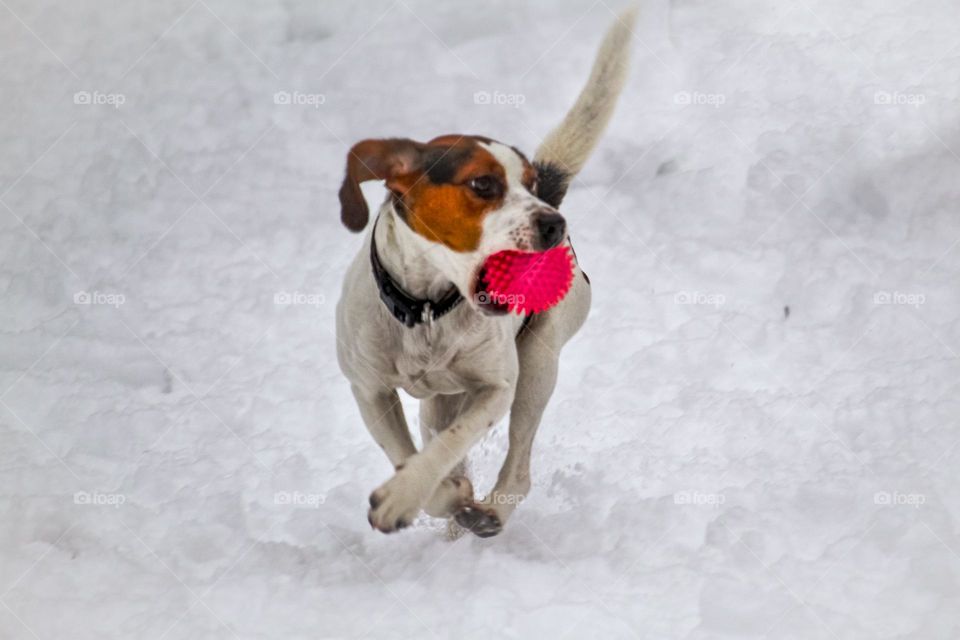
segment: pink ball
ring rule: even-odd
[[[501,251],[488,257],[484,265],[483,281],[486,293],[492,303],[506,305],[509,310],[522,314],[538,313],[547,310],[560,302],[570,289],[574,274],[574,263],[568,246],[561,245],[542,252]]]

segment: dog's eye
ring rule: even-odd
[[[486,199],[492,199],[499,195],[501,190],[499,181],[493,176],[489,175],[485,175],[474,178],[469,181],[468,186],[480,197]]]

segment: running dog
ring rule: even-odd
[[[363,140],[350,149],[339,195],[342,223],[356,233],[368,226],[369,210],[359,184],[371,180],[384,181],[389,191],[359,253],[347,271],[337,309],[338,362],[349,383],[366,427],[394,466],[394,475],[370,494],[368,519],[373,528],[388,534],[408,526],[422,510],[434,517],[453,518],[459,526],[483,537],[497,535],[530,487],[530,459],[533,440],[556,381],[560,350],[586,320],[591,300],[590,282],[577,265],[571,290],[558,305],[537,315],[521,317],[484,293],[482,266],[489,255],[504,250],[541,251],[569,241],[565,219],[557,210],[572,179],[584,165],[609,120],[626,77],[633,9],[616,19],[602,43],[585,87],[559,126],[542,143],[531,161],[515,147],[476,135],[445,135],[424,143],[402,138]],[[509,410],[509,447],[494,489],[481,500],[475,498],[471,482],[465,476],[464,461],[469,451]],[[420,400],[421,451],[413,443],[398,396],[398,388]]]

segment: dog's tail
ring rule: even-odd
[[[619,15],[608,31],[601,45],[589,77],[577,100],[559,125],[548,134],[535,153],[534,162],[539,174],[538,196],[552,206],[558,206],[566,193],[570,181],[582,168],[603,132],[611,116],[627,75],[630,39],[636,15],[636,6]]]

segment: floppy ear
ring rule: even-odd
[[[369,210],[360,187],[360,183],[369,180],[389,180],[412,171],[417,167],[424,145],[409,139],[368,139],[360,142],[353,146],[348,154],[345,177],[339,193],[342,223],[351,231],[358,232],[364,228],[369,218]]]

